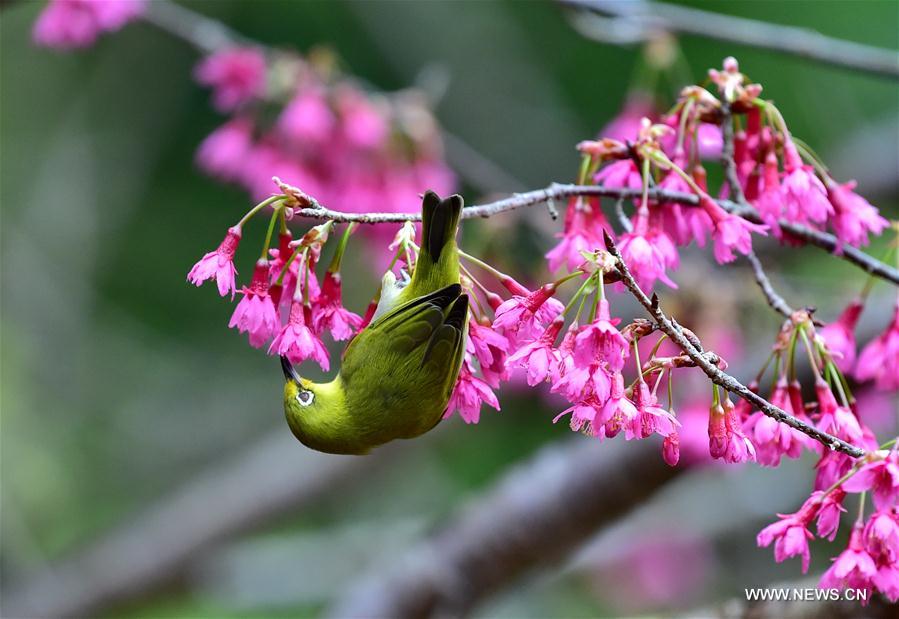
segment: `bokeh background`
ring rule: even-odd
[[[484,410],[479,425],[466,426],[457,416],[423,439],[390,447],[364,460],[314,454],[294,441],[282,420],[279,365],[225,327],[231,310],[209,287],[194,289],[183,280],[188,269],[250,204],[245,192],[204,177],[192,162],[196,146],[222,120],[190,75],[199,56],[188,45],[144,23],[131,24],[85,51],[63,54],[33,47],[28,32],[43,2],[12,2],[0,12],[0,201],[2,205],[2,567],[4,598],[27,589],[71,600],[112,587],[99,614],[118,617],[197,616],[237,617],[316,616],[367,575],[401,560],[404,552],[490,488],[508,469],[553,443],[590,441],[551,421],[559,404],[525,391],[501,393],[502,413]],[[503,169],[475,182],[460,175],[460,188],[471,203],[495,193],[570,181],[576,170],[575,142],[591,137],[620,110],[640,60],[642,47],[599,44],[577,34],[553,2],[298,2],[221,0],[183,3],[267,44],[304,50],[327,44],[339,55],[348,71],[387,91],[438,76],[449,80],[435,116],[464,146],[448,144],[449,165],[472,165],[471,149]],[[792,511],[809,491],[810,460],[779,467],[708,468],[678,476],[621,523],[599,530],[584,548],[553,566],[518,579],[475,609],[479,616],[607,616],[621,613],[686,611],[741,594],[744,587],[799,577],[798,564],[775,565],[770,550],[755,548],[755,532],[778,512]],[[732,54],[777,102],[794,131],[825,156],[837,179],[858,178],[861,193],[894,218],[899,197],[899,96],[894,82],[770,52],[684,36],[682,70],[697,78]],[[669,303],[688,312],[708,295],[748,344],[732,364],[742,378],[753,374],[778,325],[741,264],[720,268],[698,253],[678,273],[685,296]],[[899,49],[899,9],[894,2],[796,2],[695,3],[706,8],[819,30],[827,35]],[[786,252],[764,242],[759,248],[777,283],[796,304],[813,301],[828,320],[862,284],[860,273],[812,249]],[[541,259],[556,228],[543,209],[484,223],[465,223],[466,248],[494,258],[526,279],[543,277]],[[352,250],[344,277],[347,306],[362,312],[378,278]],[[860,328],[867,338],[885,326],[891,293],[881,284]],[[108,584],[156,560],[160,567],[152,580]],[[835,546],[813,548],[813,572],[826,568]],[[633,445],[594,443],[613,458]]]

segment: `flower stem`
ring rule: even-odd
[[[458,249],[459,256],[487,271],[499,279],[504,279],[509,277],[488,264],[477,258]]]
[[[261,255],[259,260],[267,260],[268,256],[268,252],[276,223],[279,215],[282,209],[280,207],[276,207],[270,220]]]
[[[288,196],[281,194],[272,196],[261,202],[248,211],[238,223],[235,227],[242,228],[245,223],[263,209],[268,206],[286,198]]]
[[[350,223],[346,228],[340,240],[327,270],[330,273],[337,273],[340,269],[341,261],[348,243],[350,236],[357,226],[357,223]]]

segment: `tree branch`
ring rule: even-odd
[[[557,563],[603,526],[615,522],[685,470],[684,467],[668,467],[647,440],[637,445],[599,444],[593,440],[580,438],[544,448],[531,460],[512,469],[484,495],[474,500],[440,531],[418,544],[398,559],[392,556],[388,565],[375,565],[369,576],[351,585],[327,614],[332,617],[454,617],[466,615],[482,599],[536,567]]]
[[[618,199],[633,199],[642,197],[642,190],[638,190],[590,185],[579,185],[554,183],[546,188],[515,194],[508,198],[482,205],[465,207],[462,214],[463,219],[485,218],[516,209],[576,196],[594,196]],[[840,244],[833,235],[781,220],[779,226],[795,237],[822,249],[861,268],[867,273],[899,285],[899,270],[892,267],[852,247],[846,246],[841,247],[842,253],[835,253]],[[414,222],[421,219],[420,213],[350,213],[330,210],[313,197],[302,193],[302,200],[308,203],[309,207],[296,209],[295,214],[314,219],[370,224]],[[697,206],[699,201],[695,194],[650,188],[647,196],[655,201],[675,202],[688,206]],[[756,223],[762,222],[759,215],[752,206],[738,204],[730,200],[717,200],[718,204],[726,210]]]
[[[612,238],[606,232],[605,240],[608,250],[617,260],[621,281],[654,319],[660,330],[667,334],[706,374],[713,382],[740,397],[756,407],[764,414],[801,432],[830,448],[856,458],[864,457],[865,451],[799,420],[752,391],[733,377],[727,374],[714,365],[703,351],[687,338],[677,323],[665,315],[660,307],[658,298],[655,294],[649,299],[636,282],[622,258]]]
[[[788,319],[793,315],[794,311],[774,288],[765,272],[761,263],[754,252],[751,250],[745,257],[752,267],[754,277],[765,297],[768,304],[776,311]]]
[[[244,452],[212,467],[84,550],[53,564],[45,570],[13,582],[4,577],[2,596],[3,617],[82,617],[95,616],[115,605],[151,592],[178,579],[193,560],[221,541],[257,527],[285,513],[295,513],[327,492],[383,465],[409,446],[399,444],[386,447],[365,458],[330,456],[299,447],[289,432],[279,430],[262,438]]]
[[[559,0],[561,4],[607,18],[612,18],[611,25],[600,21],[597,36],[591,36],[591,21],[583,21],[579,24],[581,33],[604,42],[622,43],[643,41],[659,32],[682,33],[789,54],[833,66],[899,80],[899,61],[895,51],[826,36],[810,29],[783,25],[649,0],[626,2],[619,0]],[[607,37],[603,33],[618,30],[628,32],[628,37]]]

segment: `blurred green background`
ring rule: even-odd
[[[4,4],[0,26],[0,202],[2,206],[2,566],[4,588],[143,518],[146,509],[262,453],[271,459],[229,491],[259,490],[268,474],[309,483],[336,459],[307,452],[289,436],[280,409],[281,374],[277,363],[225,328],[231,309],[208,286],[197,290],[183,281],[189,267],[249,205],[244,193],[203,176],[192,163],[195,147],[222,120],[190,75],[198,56],[189,46],[146,24],[134,23],[85,51],[61,54],[33,47],[28,32],[43,2]],[[267,44],[307,50],[314,45],[333,46],[350,72],[387,91],[410,85],[427,69],[445,71],[451,81],[435,113],[443,126],[530,189],[574,177],[576,141],[593,136],[619,110],[632,79],[640,48],[597,44],[578,36],[552,2],[261,2],[221,0],[183,3]],[[485,410],[477,427],[453,419],[428,438],[400,446],[371,466],[351,468],[296,505],[246,523],[244,533],[208,544],[161,589],[134,595],[108,612],[115,616],[314,616],[352,578],[424,534],[510,466],[543,443],[571,438],[567,427],[549,423],[557,410],[523,394],[501,394],[502,413]],[[730,54],[776,100],[795,133],[823,154],[840,181],[858,177],[862,194],[896,217],[899,95],[894,82],[717,41],[685,37],[679,42],[695,79]],[[767,550],[754,549],[755,526],[794,506],[808,487],[809,462],[776,470],[707,471],[684,480],[648,508],[651,520],[710,537],[708,565],[727,564],[728,571],[710,569],[684,606],[737,594],[747,583],[799,576],[797,565],[776,566]],[[814,28],[829,35],[894,49],[899,48],[899,10],[894,2],[796,2],[695,3],[714,10]],[[619,612],[597,567],[572,567],[505,592],[479,611],[490,616],[585,616]],[[797,304],[812,300],[827,319],[862,284],[859,273],[813,250],[784,253],[765,243],[777,281]],[[533,229],[555,230],[545,212],[534,210],[528,227],[511,218],[469,231],[470,247],[487,251],[500,242],[505,263],[520,273],[535,268],[550,239]],[[746,290],[747,336],[768,345],[778,321],[756,297],[742,268],[706,266],[706,272],[734,279],[734,291]],[[361,313],[377,280],[356,261],[345,274],[347,305]],[[885,323],[889,292],[880,289],[881,311],[867,314],[862,329],[871,334]],[[726,516],[715,511],[723,496],[734,506]],[[462,183],[469,203],[484,195]],[[827,564],[825,549],[815,555],[819,568]],[[496,191],[517,189],[497,178]],[[209,510],[222,509],[212,495]]]

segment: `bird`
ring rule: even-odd
[[[384,278],[379,307],[372,321],[350,341],[343,354],[339,372],[331,382],[317,383],[302,377],[287,357],[281,356],[281,363],[286,382],[284,388],[284,409],[288,425],[296,438],[310,449],[333,454],[361,455],[394,439],[411,439],[428,432],[443,418],[462,365],[468,331],[469,299],[460,286],[458,246],[455,239],[463,207],[463,198],[456,194],[442,200],[434,191],[427,191],[422,198],[421,248],[409,282],[397,292],[393,276]]]

